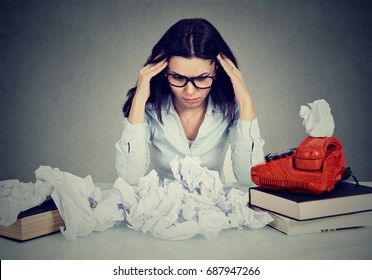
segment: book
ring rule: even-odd
[[[372,227],[372,211],[369,211],[351,214],[342,215],[330,217],[315,219],[310,220],[300,221],[293,219],[268,211],[267,212],[273,219],[273,221],[269,223],[269,226],[287,235],[293,235],[315,233],[327,232],[368,227]],[[251,208],[256,211],[265,211],[261,209],[253,206]]]
[[[51,199],[44,202],[40,205],[21,212],[18,216],[16,222],[11,225],[7,227],[4,226],[0,226],[0,236],[23,242],[32,239],[50,234],[60,230],[60,228],[65,226],[64,222],[53,200]]]
[[[325,192],[320,194],[311,194],[288,192],[259,187],[254,187],[249,189],[249,205],[255,206],[268,211],[300,221],[321,218],[367,211],[372,211],[372,188],[361,184],[357,185],[346,181],[340,181],[335,184],[334,189],[329,192]]]

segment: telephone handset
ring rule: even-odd
[[[309,136],[302,141],[298,147],[277,153],[269,154],[265,157],[266,162],[252,167],[251,172],[252,180],[256,185],[273,189],[288,191],[314,193],[318,194],[323,192],[332,190],[336,182],[342,178],[345,167],[345,157],[343,148],[341,142],[335,137],[313,137]]]

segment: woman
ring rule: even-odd
[[[116,143],[117,154],[116,165],[118,175],[131,184],[136,185],[139,179],[152,169],[156,170],[160,178],[174,178],[170,168],[170,161],[177,155],[184,156],[199,157],[202,166],[218,171],[223,178],[223,164],[229,144],[231,144],[231,157],[233,170],[238,183],[242,185],[252,185],[250,174],[251,166],[264,160],[263,146],[265,142],[261,139],[254,104],[252,98],[237,67],[237,62],[228,46],[214,26],[204,19],[183,19],[173,25],[153,48],[152,53],[144,67],[140,70],[137,86],[129,90],[128,99],[123,107],[124,117],[122,138]]]

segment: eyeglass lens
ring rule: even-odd
[[[186,85],[188,81],[191,81],[195,87],[196,86],[198,88],[208,88],[212,86],[213,81],[213,77],[197,77],[189,78],[182,76],[170,74],[168,74],[168,80],[171,85],[178,87],[182,87]]]

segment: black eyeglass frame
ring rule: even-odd
[[[175,76],[181,78],[185,79],[185,83],[182,85],[175,85],[171,83],[170,82],[168,78],[167,79],[169,84],[175,87],[181,88],[186,86],[188,82],[191,82],[194,87],[200,89],[207,89],[212,87],[215,80],[216,80],[217,76],[218,75],[212,76],[205,76],[191,77],[187,77],[182,75],[170,73],[164,72],[165,76],[167,77],[169,76],[173,76],[175,79]],[[210,78],[212,79],[212,83],[211,86],[207,87],[201,87],[197,86],[194,80],[196,79],[200,79],[201,78]]]

